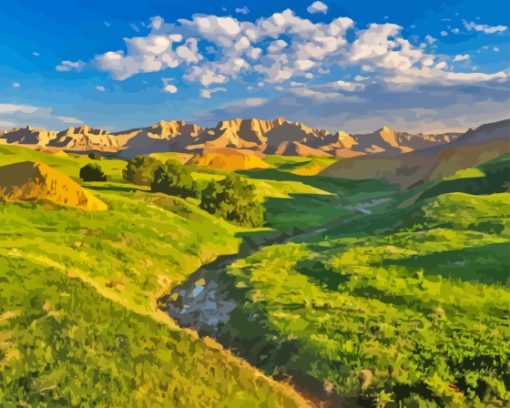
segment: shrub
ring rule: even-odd
[[[80,178],[84,181],[106,181],[107,178],[102,169],[100,165],[96,163],[92,163],[86,165],[80,169],[80,173],[79,174]]]
[[[93,160],[101,160],[102,158],[101,154],[100,154],[97,152],[92,152],[88,154],[88,157]]]
[[[149,185],[153,182],[156,170],[164,164],[161,161],[155,158],[147,156],[138,156],[129,160],[126,167],[123,171],[123,175],[124,179],[135,184],[144,185]]]
[[[242,226],[253,227],[263,225],[264,219],[264,208],[261,202],[257,198],[255,194],[255,186],[245,181],[242,177],[235,175],[227,175],[223,180],[211,182],[203,191],[200,207],[210,213],[214,214],[234,223]]]
[[[172,161],[168,161],[163,165],[158,167],[155,171],[153,180],[151,184],[151,191],[156,192],[160,192],[171,195],[176,195],[184,198],[196,196],[196,187],[189,168],[179,163]]]

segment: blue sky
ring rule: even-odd
[[[171,0],[118,2],[102,0],[30,1],[3,0],[0,20],[0,128],[30,125],[59,129],[84,123],[113,130],[149,125],[160,120],[184,119],[210,126],[221,119],[255,116],[270,119],[280,116],[333,130],[342,129],[352,132],[367,131],[386,125],[402,130],[435,131],[462,129],[509,116],[509,64],[510,58],[509,9],[506,1],[430,1],[413,4],[408,1],[369,2],[323,1],[209,1]]]

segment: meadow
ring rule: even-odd
[[[121,173],[127,162],[111,157],[99,161],[109,181],[84,183],[84,187],[110,206],[106,212],[86,212],[45,203],[0,203],[0,395],[1,406],[161,406],[298,407],[326,402],[335,406],[399,407],[448,406],[505,406],[510,402],[509,291],[510,195],[508,191],[508,155],[473,169],[463,169],[448,179],[425,183],[406,191],[381,180],[335,180],[315,174],[334,160],[268,156],[271,169],[238,172],[253,184],[266,209],[266,224],[260,228],[240,228],[200,209],[198,200],[150,192],[148,188],[124,182]],[[230,260],[213,274],[225,295],[237,302],[228,322],[211,331],[183,329],[167,314],[161,298],[182,288],[196,288],[195,273],[200,267],[226,257]],[[57,155],[0,144],[0,165],[26,160],[41,161],[79,181],[79,168],[95,160],[75,154]],[[225,177],[221,171],[193,168],[193,178],[198,184]],[[183,159],[169,153],[162,153],[162,159]],[[250,236],[248,251],[242,249]]]

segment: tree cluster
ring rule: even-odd
[[[127,165],[123,172],[124,179],[133,183],[144,185],[150,185],[152,192],[159,192],[184,198],[192,197],[200,199],[200,207],[208,212],[240,226],[251,227],[261,226],[264,222],[264,207],[255,192],[255,186],[247,181],[244,177],[234,174],[229,174],[223,179],[209,182],[205,187],[195,182],[192,176],[192,168],[172,160],[163,163],[157,159],[147,156],[140,156],[129,160]]]

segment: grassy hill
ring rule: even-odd
[[[165,315],[156,309],[156,298],[184,279],[203,263],[209,262],[219,255],[237,252],[240,241],[237,235],[241,230],[200,210],[194,203],[175,197],[149,193],[140,187],[118,182],[86,183],[87,189],[109,205],[109,211],[93,213],[59,207],[50,203],[0,204],[0,291],[3,301],[0,307],[0,400],[3,406],[199,406],[219,406],[229,400],[238,406],[302,406],[306,402],[288,386],[277,384],[211,342],[205,342],[180,329]],[[0,146],[0,165],[23,160],[42,161],[76,179],[80,167],[92,160],[79,156],[61,157],[11,146]],[[119,180],[124,161],[103,158],[100,162],[111,180]]]
[[[410,191],[400,193],[367,184],[359,191],[351,184],[350,200],[362,194],[385,195],[389,201],[368,200],[375,206],[369,208],[364,201],[350,206],[351,214],[319,229],[304,233],[286,243],[267,246],[228,265],[222,273],[215,275],[226,292],[223,296],[239,304],[225,325],[218,327],[217,339],[235,349],[251,363],[280,378],[288,378],[334,405],[359,406],[504,406],[510,401],[508,369],[510,362],[510,333],[508,329],[510,242],[510,193],[493,194],[452,192],[441,194],[436,187],[445,181],[420,186]],[[510,170],[505,156],[480,166],[489,187],[498,184],[500,169]],[[329,181],[314,178],[324,189]],[[343,194],[340,182],[336,187],[340,198]],[[309,203],[312,214],[317,207]],[[350,184],[344,180],[344,190]]]
[[[45,202],[17,204],[0,202],[0,391],[1,406],[165,406],[300,407],[309,404],[294,389],[332,406],[504,406],[509,403],[510,334],[508,330],[510,215],[510,194],[507,190],[508,155],[404,191],[383,180],[346,180],[314,175],[317,168],[325,168],[337,159],[267,156],[266,160],[275,168],[239,172],[257,186],[257,194],[265,200],[267,227],[244,230],[200,210],[197,200],[152,193],[122,180],[123,160],[104,158],[99,162],[110,179],[106,182],[84,183],[83,187],[109,206],[109,211],[90,213]],[[200,334],[179,327],[160,307],[162,295],[199,292],[212,282],[217,295],[236,303],[228,321],[208,331],[199,326]],[[80,167],[94,160],[78,155],[61,156],[0,144],[0,165],[29,160],[45,163],[77,180]],[[193,177],[198,184],[224,177],[225,172],[194,168]],[[210,274],[199,275],[203,264],[210,264]],[[177,158],[174,154],[161,153],[159,158]]]

